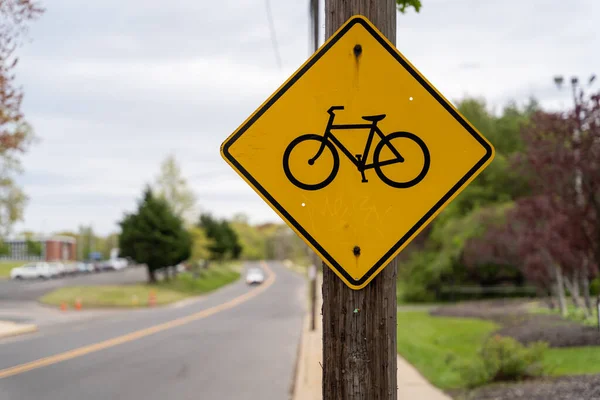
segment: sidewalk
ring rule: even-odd
[[[293,400],[316,400],[322,398],[322,328],[320,312],[320,292],[318,289],[318,311],[314,331],[310,331],[310,314],[305,315],[299,355]],[[451,398],[425,380],[414,367],[398,355],[397,363],[398,371],[397,379],[398,389],[398,400],[451,400]]]
[[[33,324],[23,324],[7,321],[0,321],[0,339],[2,338],[35,332],[37,331],[37,326]]]

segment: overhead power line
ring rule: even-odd
[[[275,28],[274,24],[269,0],[265,0],[266,2],[267,17],[270,28],[272,44],[276,59],[279,69],[282,69],[282,64],[277,41]]]
[[[316,51],[318,49],[319,29],[319,0],[310,0],[309,9],[310,13],[311,31],[311,39],[312,51]]]

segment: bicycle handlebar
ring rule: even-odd
[[[327,112],[330,114],[333,114],[334,111],[339,110],[343,110],[344,108],[344,106],[331,106]]]

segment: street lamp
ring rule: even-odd
[[[578,105],[577,96],[577,89],[579,88],[580,95],[583,95],[584,91],[582,86],[581,86],[579,81],[579,77],[575,76],[571,76],[570,81],[573,95],[574,105],[576,106]],[[556,75],[553,79],[555,84],[559,90],[562,90],[563,84],[565,80],[562,75]],[[596,74],[591,74],[588,78],[586,87],[588,88],[592,85],[596,78]]]

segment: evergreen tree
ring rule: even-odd
[[[156,270],[166,267],[173,266],[188,259],[191,253],[191,237],[184,227],[183,222],[171,209],[165,200],[154,195],[151,189],[147,188],[136,213],[126,215],[120,223],[122,232],[119,238],[119,246],[122,257],[130,257],[139,262],[147,265],[149,282],[156,282],[155,274]]]

